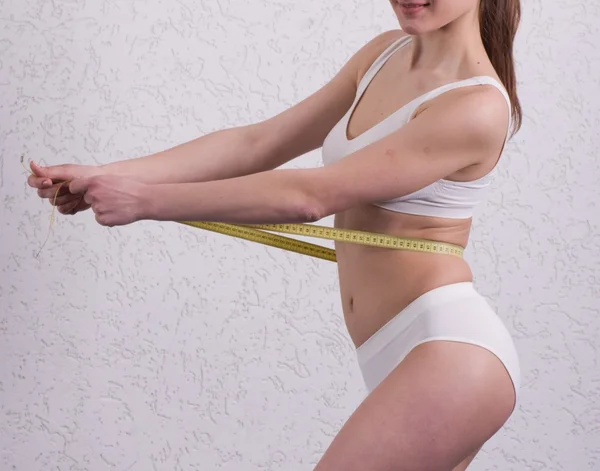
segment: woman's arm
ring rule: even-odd
[[[94,207],[98,222],[107,225],[121,225],[143,219],[178,221],[209,221],[248,224],[259,223],[295,223],[312,222],[359,205],[382,201],[406,195],[469,166],[495,162],[500,155],[506,135],[509,115],[506,101],[497,89],[486,85],[450,92],[434,101],[414,119],[395,132],[329,166],[311,169],[274,170],[226,180],[198,183],[132,186],[128,180],[94,178],[74,181],[71,185],[72,193],[85,193],[86,201]]]
[[[102,175],[124,176],[139,182],[154,184],[201,182],[228,179],[272,170],[297,157],[320,147],[331,129],[347,111],[354,99],[358,82],[375,58],[390,44],[405,33],[398,30],[382,33],[354,54],[330,82],[318,91],[298,104],[269,119],[255,124],[218,131],[154,155],[112,163],[100,167],[69,164],[43,167],[31,162],[32,176],[27,180],[30,186],[37,189],[39,197],[48,199],[64,214],[73,214],[90,208],[79,196],[69,193],[67,186],[59,187],[59,182]]]
[[[255,173],[269,168],[268,150],[264,145],[261,134],[262,128],[256,124],[217,131],[164,151],[147,156],[110,163],[100,167],[101,174],[127,177],[143,183],[153,184],[199,182],[225,179]]]
[[[248,175],[276,168],[295,158],[320,147],[329,131],[345,113],[353,101],[356,89],[357,57],[353,57],[331,81],[315,93],[294,106],[271,118],[254,124],[217,131],[164,151],[147,156],[119,161],[96,167],[70,164],[42,167],[32,163],[33,174],[28,181],[30,186],[40,189],[40,197],[53,198],[58,187],[51,184],[61,181],[69,181],[75,178],[102,175],[109,175],[126,177],[142,183],[154,184],[200,182],[225,179]]]

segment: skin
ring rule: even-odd
[[[60,213],[72,214],[91,208],[100,224],[113,227],[143,220],[206,220],[239,223],[313,222],[334,213],[337,227],[436,240],[466,246],[472,221],[398,214],[370,204],[408,194],[441,178],[466,182],[483,176],[497,164],[507,132],[508,114],[506,100],[491,86],[470,87],[449,92],[425,104],[408,124],[384,138],[325,168],[278,170],[283,163],[320,147],[331,128],[341,119],[354,101],[358,82],[382,50],[406,33],[413,36],[411,44],[391,57],[371,83],[352,116],[346,132],[349,138],[358,136],[415,97],[442,84],[482,74],[498,78],[483,48],[478,25],[478,0],[435,0],[419,15],[406,15],[396,1],[390,2],[403,30],[383,33],[360,49],[327,85],[297,105],[268,120],[251,125],[217,132],[158,154],[97,167],[64,165],[43,168],[32,162],[29,183],[42,198],[54,198],[58,181],[68,180],[57,201]],[[488,351],[473,345],[436,341],[418,346],[367,398],[345,424],[314,471],[463,471],[487,440],[499,430],[514,410],[515,392],[510,378],[500,361]],[[467,262],[456,257],[379,249],[340,243],[336,246],[344,317],[352,340],[359,346],[419,295],[440,286],[473,279]]]

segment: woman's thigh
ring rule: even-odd
[[[471,344],[445,341],[434,341],[417,346],[361,404],[343,427],[316,467],[314,471],[451,471],[455,469],[464,469],[484,443],[500,429],[514,410],[515,396],[513,384],[504,366],[497,357],[487,350]]]

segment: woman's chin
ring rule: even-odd
[[[398,18],[399,22],[400,29],[407,34],[412,35],[417,35],[424,34],[429,32],[433,29],[429,21],[423,21],[423,19],[418,19]]]
[[[412,36],[415,35],[423,34],[425,31],[426,33],[425,28],[419,25],[413,24],[400,24],[400,29],[405,33]]]

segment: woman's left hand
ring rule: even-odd
[[[85,202],[90,205],[96,217],[96,221],[101,225],[110,227],[130,224],[149,217],[149,185],[124,177],[105,175],[74,179],[69,185],[69,191],[73,194],[83,194]]]

